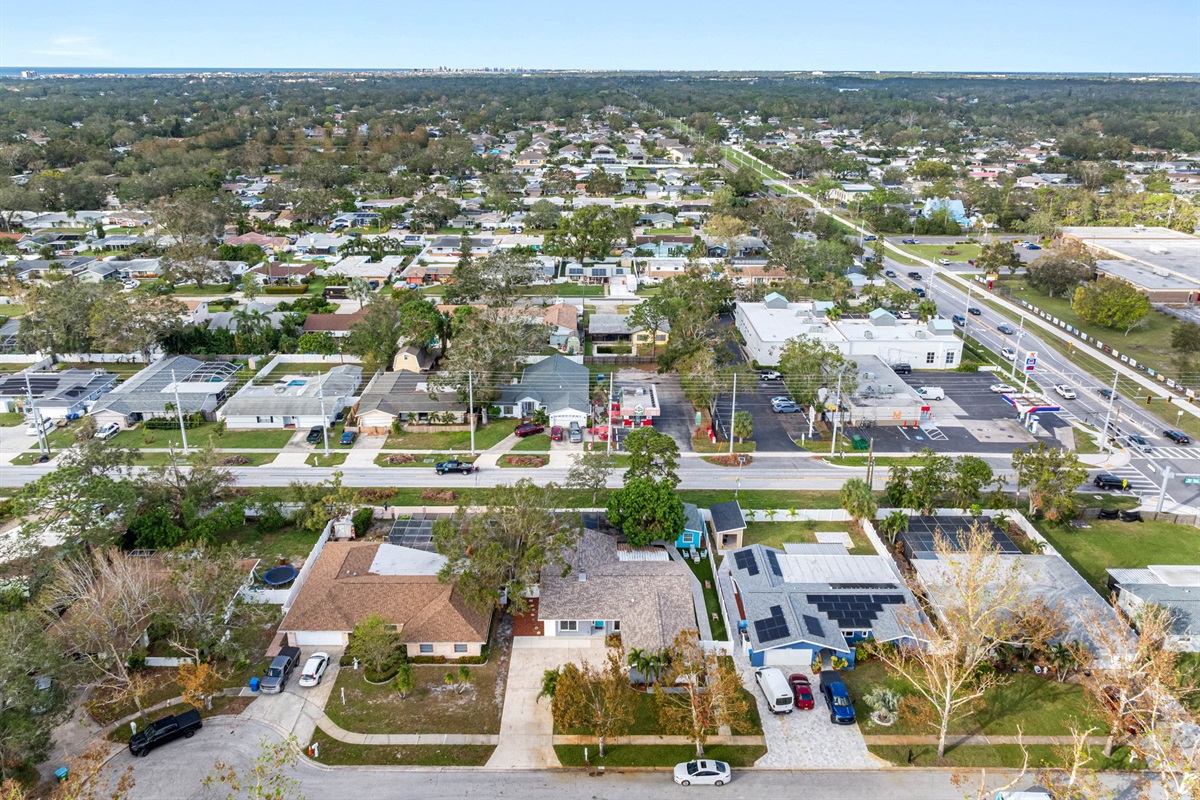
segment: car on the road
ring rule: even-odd
[[[907,277],[914,280],[922,280],[922,274],[916,271],[911,271],[907,273]]]
[[[457,472],[463,474],[469,474],[473,472],[477,469],[473,463],[461,461],[457,459],[453,459],[435,464],[435,469],[438,475],[443,475],[450,472]]]
[[[349,446],[355,443],[358,435],[357,432],[351,431],[344,431],[340,437],[339,441],[340,445]]]
[[[692,784],[722,786],[729,782],[731,778],[731,771],[727,762],[705,759],[677,764],[674,769],[674,782],[683,786],[688,786]]]
[[[1119,399],[1119,395],[1116,394],[1109,388],[1102,387],[1097,389],[1097,393],[1101,398],[1114,400]]]
[[[321,426],[313,426],[310,430],[306,437],[306,442],[313,444],[316,444],[322,442],[324,435],[324,428]]]
[[[799,413],[803,410],[798,405],[793,402],[791,403],[787,403],[773,404],[772,408],[775,413],[783,413],[787,414],[794,413]]]
[[[768,370],[763,370],[759,372],[759,379],[766,381],[773,381],[780,380],[781,376],[778,371]]]
[[[1025,249],[1030,250],[1038,250],[1042,249],[1041,246],[1035,243],[1029,242],[1024,245]]]
[[[287,681],[299,660],[300,654],[299,648],[285,645],[272,660],[260,684],[261,691],[265,694],[282,693]]]
[[[1016,357],[1016,350],[1010,347],[1006,347],[1002,349],[1001,354],[1005,359],[1010,361],[1014,361]]]
[[[1148,441],[1142,436],[1138,434],[1131,434],[1127,437],[1131,447],[1143,453],[1152,453],[1152,447]]]
[[[912,292],[914,292],[917,296],[922,298],[926,297],[926,292],[923,288],[919,287],[912,287]]]
[[[1004,394],[1015,392],[1016,388],[1010,385],[1002,383],[991,385],[989,388],[993,393]]]
[[[551,426],[550,436],[552,441],[564,441],[564,428],[561,426]]]
[[[914,238],[906,238],[901,240],[901,244],[907,244],[912,245],[919,244],[919,240]]]
[[[938,264],[944,266],[948,266],[951,264],[950,260],[945,258],[940,258],[942,259],[938,259]]]
[[[847,689],[840,676],[837,672],[821,672],[821,688],[830,711],[830,719],[834,724],[845,725],[855,724],[856,720],[854,708]]]
[[[181,737],[190,738],[204,725],[198,710],[192,709],[179,714],[165,717],[152,723],[132,736],[128,743],[128,748],[132,756],[145,757],[152,749]]]
[[[301,673],[298,683],[300,687],[311,687],[318,686],[329,664],[330,658],[326,652],[316,652],[307,659]]]
[[[877,240],[877,235],[868,234],[864,236],[864,241],[872,242]]]
[[[980,316],[982,313],[981,309],[977,307],[969,307],[967,310],[970,315],[976,316]]]
[[[1128,480],[1116,475],[1103,473],[1096,476],[1093,481],[1094,486],[1103,489],[1130,489],[1130,484]]]
[[[1165,438],[1169,439],[1175,443],[1181,445],[1185,445],[1190,444],[1190,438],[1184,433],[1180,431],[1172,429],[1166,429],[1161,433]]]
[[[540,424],[531,422],[518,424],[514,429],[514,433],[517,437],[521,438],[540,433],[544,431],[544,426]]]
[[[795,705],[797,709],[804,710],[812,710],[815,706],[814,697],[808,677],[802,674],[793,674],[788,677],[788,681],[792,688],[795,698]]]
[[[884,273],[886,277],[892,278],[896,277],[896,272],[890,269],[886,269]]]
[[[1054,386],[1054,391],[1060,396],[1066,399],[1076,399],[1077,395],[1073,388],[1071,386],[1064,384],[1059,384]]]
[[[952,322],[960,327],[964,327],[966,322],[966,317],[960,314],[956,314],[952,316]]]
[[[997,326],[997,330],[1003,334],[1008,335],[1013,335],[1017,332],[1009,324],[1004,323]]]
[[[120,432],[120,427],[118,423],[113,422],[100,427],[96,432],[95,437],[104,441],[106,441],[116,435]]]

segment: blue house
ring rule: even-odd
[[[752,666],[809,666],[815,660],[827,661],[835,655],[854,665],[856,643],[866,640],[896,641],[908,638],[904,615],[917,608],[915,600],[889,562],[881,556],[851,556],[842,544],[786,544],[783,551],[756,544],[731,551],[718,571],[727,574],[734,588],[730,611],[737,619],[741,644]]]
[[[936,211],[945,209],[954,221],[964,228],[970,227],[970,222],[966,215],[965,207],[962,201],[958,199],[938,198],[932,198],[926,201],[920,212],[922,217],[928,218]]]
[[[680,550],[699,549],[703,546],[705,526],[701,513],[695,504],[683,502],[685,521],[683,529],[678,536],[675,543],[676,548]]]

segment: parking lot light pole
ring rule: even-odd
[[[840,399],[841,375],[839,374],[834,404],[835,406],[835,415],[831,429],[831,441],[830,456],[834,455],[837,439],[837,430],[840,413]]]

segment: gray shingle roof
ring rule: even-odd
[[[713,505],[710,509],[714,530],[717,534],[742,530],[747,527],[739,504],[735,500]]]
[[[225,391],[236,370],[236,365],[225,365],[230,370],[225,380],[208,380],[186,383],[188,377],[203,369],[211,368],[220,370],[222,365],[217,362],[207,362],[187,356],[176,356],[163,359],[148,366],[110,392],[101,396],[93,407],[92,412],[109,411],[124,414],[162,414],[168,403],[175,403],[175,393],[166,391],[175,379],[179,382],[178,405],[185,414],[204,410],[213,398]]]
[[[506,386],[501,390],[500,404],[512,404],[525,397],[530,397],[541,403],[549,413],[567,409],[577,410],[587,414],[590,410],[590,401],[588,393],[590,374],[588,368],[560,355],[553,355],[526,367],[518,384]]]
[[[395,416],[403,413],[462,412],[467,410],[467,403],[461,400],[454,390],[441,390],[431,393],[428,389],[429,376],[411,372],[379,372],[364,391],[357,406],[357,414],[361,415],[373,411],[381,411]]]

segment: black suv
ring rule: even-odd
[[[150,750],[180,737],[191,738],[203,725],[199,712],[195,710],[190,710],[175,716],[167,716],[150,724],[147,728],[139,731],[131,737],[128,746],[131,754],[139,757],[147,755]]]
[[[1128,480],[1112,474],[1100,474],[1095,477],[1093,483],[1097,488],[1119,490],[1131,488]]]
[[[310,430],[306,438],[306,442],[315,444],[323,442],[324,428],[321,426],[313,426]]]
[[[1162,432],[1164,437],[1169,439],[1176,443],[1176,444],[1185,445],[1190,443],[1190,438],[1184,433],[1180,431],[1171,429],[1166,429]]]
[[[912,373],[912,368],[910,364],[904,363],[891,364],[891,369],[898,375],[906,375]]]

